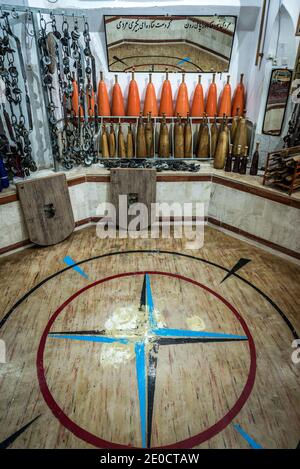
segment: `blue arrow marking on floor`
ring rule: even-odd
[[[178,65],[186,62],[190,62],[191,59],[188,57],[186,57],[184,58],[177,63]]]
[[[253,449],[263,449],[262,446],[255,442],[239,425],[233,424],[234,428],[238,431]]]
[[[75,261],[69,256],[66,256],[63,260],[67,265],[72,266],[73,266],[73,269],[85,278],[88,279],[88,275],[78,266],[77,266]]]
[[[151,288],[150,282],[150,278],[148,274],[146,274],[146,303],[148,310],[149,316],[149,320],[151,328],[155,328],[157,325],[153,315],[154,310],[154,306]]]
[[[147,386],[146,379],[146,367],[145,346],[144,342],[138,342],[135,344],[136,364],[136,371],[137,375],[138,389],[140,409],[141,432],[142,434],[142,447],[146,449],[146,438],[147,434],[146,425],[146,390]]]
[[[64,339],[77,340],[94,342],[111,343],[116,342],[124,344],[128,344],[130,340],[123,338],[117,338],[102,336],[82,335],[56,334],[52,334],[50,333],[47,337],[59,339]]]
[[[159,336],[176,337],[201,337],[214,338],[227,339],[231,339],[248,340],[247,336],[234,335],[230,334],[219,333],[203,331],[195,331],[179,329],[154,329],[152,332]]]

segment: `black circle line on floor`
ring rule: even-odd
[[[168,254],[186,258],[203,262],[218,268],[229,273],[231,269],[229,269],[211,261],[184,253],[162,250],[126,250],[128,251],[110,252],[79,261],[77,263],[67,267],[47,277],[40,282],[23,295],[9,310],[5,315],[0,322],[0,329],[1,329],[17,307],[40,287],[50,280],[68,270],[87,262],[107,257],[124,254]],[[263,296],[280,315],[292,333],[292,334],[295,339],[299,339],[299,336],[291,322],[275,302],[256,286],[238,274],[234,273],[231,274],[251,287],[261,295]]]

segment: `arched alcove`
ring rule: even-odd
[[[281,4],[280,8],[279,8],[272,27],[271,30],[272,31],[270,39],[269,48],[267,52],[267,56],[276,58],[278,59],[277,66],[284,66],[293,67],[294,63],[294,59],[296,51],[296,46],[297,40],[295,37],[295,32],[294,23],[291,15],[285,5]]]

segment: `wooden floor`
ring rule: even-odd
[[[254,441],[264,448],[296,448],[300,439],[300,365],[292,362],[292,343],[300,329],[300,304],[299,295],[300,267],[208,227],[205,231],[205,246],[197,251],[187,251],[182,240],[98,240],[94,226],[75,233],[63,243],[47,248],[34,248],[0,259],[1,294],[0,299],[2,323],[0,338],[6,342],[6,364],[0,364],[0,443],[37,417],[39,417],[16,438],[5,443],[11,448],[83,448],[125,446],[224,448],[249,448]],[[76,261],[93,258],[79,266],[88,278],[71,268],[59,274],[53,275],[66,267],[64,259],[67,255]],[[251,260],[244,267],[221,283],[227,273],[242,258]],[[174,339],[177,331],[196,331],[193,340]],[[159,331],[170,330],[173,342],[169,344]],[[152,311],[149,286],[152,294],[154,327],[150,328]],[[207,342],[200,333],[214,333]],[[53,276],[34,290],[29,291],[45,278]],[[28,296],[11,310],[14,304],[28,292]],[[146,289],[145,308],[141,298]],[[153,414],[148,408],[153,399]],[[110,339],[116,342],[103,342],[103,337]],[[243,430],[253,441],[239,433]],[[134,276],[118,274],[137,272]],[[153,251],[149,252],[127,252],[133,250]]]
[[[149,72],[151,70],[158,72],[165,72],[166,67],[171,71],[176,72],[180,71],[193,72],[209,72],[212,70],[220,70],[224,71],[228,70],[229,61],[213,54],[208,51],[193,46],[188,44],[170,44],[166,46],[166,44],[147,44],[125,43],[112,48],[108,49],[110,66],[110,71],[131,71],[134,66],[137,71]],[[189,61],[182,62],[181,58],[188,57]],[[117,56],[124,62],[117,61],[113,58]]]

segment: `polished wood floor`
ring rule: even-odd
[[[31,425],[9,444],[9,448],[90,448],[103,445],[167,447],[232,448],[248,448],[254,441],[264,448],[296,448],[300,439],[300,365],[292,362],[292,343],[300,329],[299,266],[208,227],[203,248],[197,251],[187,251],[183,240],[98,240],[94,226],[74,233],[63,243],[48,248],[32,248],[0,259],[1,294],[0,299],[2,324],[0,338],[6,342],[6,363],[0,365],[0,442],[4,441],[29,422],[38,417]],[[117,276],[129,272],[150,272],[148,278],[154,306],[153,315],[157,329],[179,330],[225,334],[231,340],[185,341],[153,347],[156,340],[149,328],[149,291],[145,308],[140,307],[144,274]],[[29,294],[18,306],[10,310],[16,302],[43,280],[66,267],[64,259],[67,255],[76,261],[95,258],[80,265],[87,278],[71,268],[51,278]],[[145,345],[145,373],[155,379],[151,397],[144,382],[144,402],[136,343]],[[92,286],[65,304],[50,325],[51,318],[61,305],[81,289],[110,276],[117,277]],[[242,258],[251,260],[244,267],[221,283],[227,272]],[[85,337],[115,337],[117,342],[97,342],[75,338],[76,331]],[[253,348],[243,325],[248,329],[256,351],[253,358]],[[149,402],[153,398],[153,413],[150,420]],[[140,414],[146,412],[146,427]],[[242,435],[237,428],[242,429],[252,440]],[[118,253],[110,256],[93,258],[108,253]],[[130,250],[153,250],[136,253]],[[187,254],[196,258],[181,256],[177,253]],[[127,343],[118,340],[126,336]],[[40,344],[44,334],[45,345]]]

